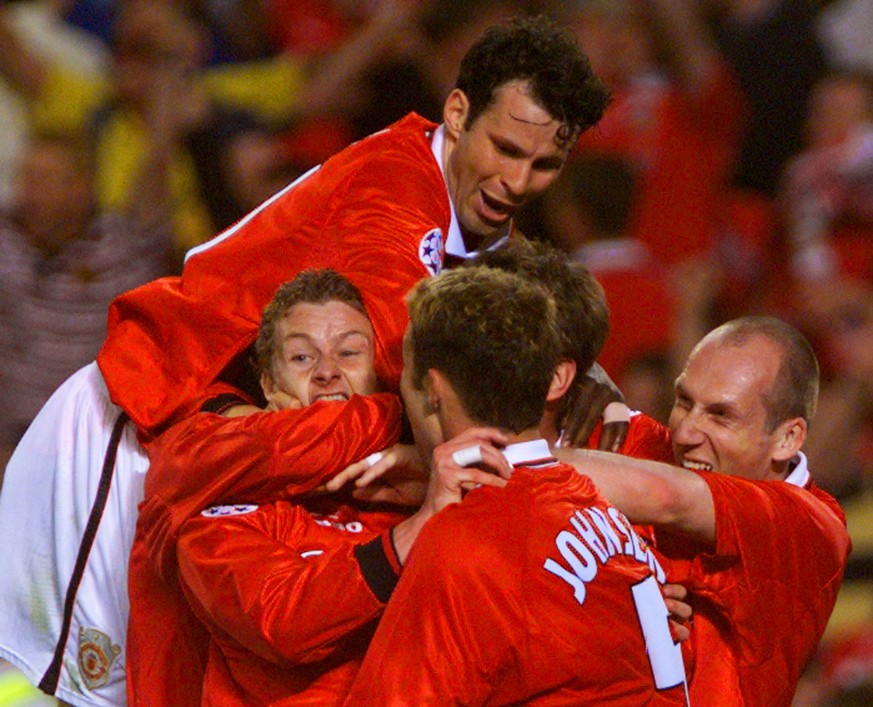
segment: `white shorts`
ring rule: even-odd
[[[121,409],[111,403],[96,362],[75,372],[47,401],[16,448],[8,464],[0,496],[0,656],[14,665],[45,692],[75,705],[126,705],[125,655],[128,614],[127,568],[148,461],[136,439],[134,425],[121,417]],[[117,454],[111,455],[113,429],[117,438]]]

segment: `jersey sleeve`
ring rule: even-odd
[[[475,526],[484,518],[459,522],[454,507],[442,511],[425,526],[413,547],[396,589],[381,619],[346,704],[361,705],[485,704],[498,687],[483,676],[499,676],[500,695],[513,694],[512,683],[520,678],[517,670],[513,671],[515,651],[524,651],[523,612],[517,594],[505,586],[512,581],[495,557],[482,553]]]
[[[196,614],[220,638],[224,633],[247,650],[270,662],[294,664],[318,662],[327,658],[349,637],[381,614],[384,604],[374,594],[364,577],[355,555],[357,544],[349,538],[339,537],[332,542],[306,542],[307,532],[316,521],[303,507],[286,503],[264,506],[244,515],[221,517],[198,516],[188,521],[181,531],[178,547],[180,578],[184,590]]]
[[[401,342],[408,318],[403,299],[413,283],[439,269],[442,259],[442,238],[450,223],[451,209],[445,184],[425,134],[433,126],[420,119],[411,119],[351,146],[284,189],[213,240],[189,252],[181,277],[159,279],[116,298],[110,307],[107,338],[97,359],[113,401],[126,411],[141,431],[155,436],[192,413],[192,400],[254,341],[263,309],[281,284],[305,269],[332,268],[350,279],[361,292],[375,330],[377,374],[388,389],[396,390],[402,365]]]
[[[619,450],[620,454],[634,458],[665,462],[671,464],[675,463],[669,429],[644,413],[632,411],[628,431],[624,442]],[[597,424],[585,446],[589,449],[597,449],[602,431],[602,421]]]
[[[398,398],[390,393],[355,397],[344,403],[316,403],[303,409],[256,414],[232,419],[206,413],[200,414],[176,426],[154,441],[148,448],[150,463],[138,525],[142,530],[149,554],[164,577],[175,567],[175,543],[181,524],[208,506],[223,503],[259,503],[281,498],[290,498],[308,492],[352,463],[394,444],[399,437],[401,406]]]
[[[778,672],[787,680],[797,679],[803,666],[793,663],[807,661],[816,642],[808,637],[822,636],[835,603],[850,545],[843,516],[810,491],[781,481],[755,481],[711,473],[700,473],[711,489],[715,505],[716,542],[714,551],[694,556],[686,587],[713,606],[730,627],[732,650],[739,665],[778,664]],[[785,637],[784,644],[797,645],[796,649],[773,640],[773,636]],[[782,655],[794,656],[792,661],[783,660]]]

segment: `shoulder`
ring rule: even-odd
[[[829,555],[844,563],[850,544],[844,515],[835,500],[817,487],[802,488],[783,481],[757,481],[710,473],[701,474],[711,491],[715,505],[717,534],[719,547],[729,537],[755,539],[762,547],[764,540],[761,535],[772,535],[774,528],[785,529],[779,534],[778,549],[785,551],[791,545],[803,552],[823,558]]]
[[[378,175],[382,179],[402,179],[410,173],[423,174],[442,181],[441,172],[431,149],[430,137],[435,126],[413,114],[382,130],[354,143],[328,160],[324,166],[326,170],[341,169],[348,170],[361,177],[368,176],[376,167],[386,170]]]
[[[661,461],[672,464],[674,460],[671,435],[667,427],[642,412],[632,412],[627,437],[620,451],[624,455],[637,458]]]

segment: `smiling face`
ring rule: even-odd
[[[363,313],[343,302],[331,301],[323,304],[300,303],[293,306],[279,323],[276,332],[278,344],[270,373],[262,375],[261,382],[268,401],[278,392],[292,397],[304,407],[319,400],[346,400],[353,394],[365,395],[377,392],[378,386],[374,363],[374,333],[370,322]]]
[[[456,88],[447,100],[444,115],[447,135],[445,161],[449,192],[465,237],[479,236],[482,240],[492,236],[505,226],[523,203],[548,188],[557,177],[573,143],[559,140],[557,134],[562,125],[532,98],[524,81],[512,81],[497,89],[493,103],[468,126],[469,101],[464,93]]]
[[[717,337],[706,341],[693,352],[684,370],[676,382],[676,398],[669,420],[676,462],[686,468],[710,471],[753,479],[783,478],[785,464],[797,450],[790,435],[796,432],[797,419],[789,420],[768,431],[765,395],[772,391],[780,361],[780,350],[773,342],[762,336],[756,336],[741,344],[726,344]]]

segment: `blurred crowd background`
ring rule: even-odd
[[[185,250],[204,241],[347,144],[413,111],[438,122],[463,53],[485,27],[517,14],[546,12],[573,30],[615,97],[603,121],[581,139],[556,186],[517,219],[526,236],[552,242],[589,267],[604,284],[611,310],[611,335],[600,361],[634,407],[666,422],[677,368],[702,334],[728,318],[751,313],[772,313],[796,324],[814,342],[822,368],[821,400],[806,449],[816,482],[844,502],[855,546],[840,599],[820,653],[796,697],[796,705],[873,705],[873,0],[21,0],[0,4],[0,405],[0,461],[4,461],[41,404],[68,375],[94,358],[104,337],[106,311],[113,296],[157,276],[179,273]]]

